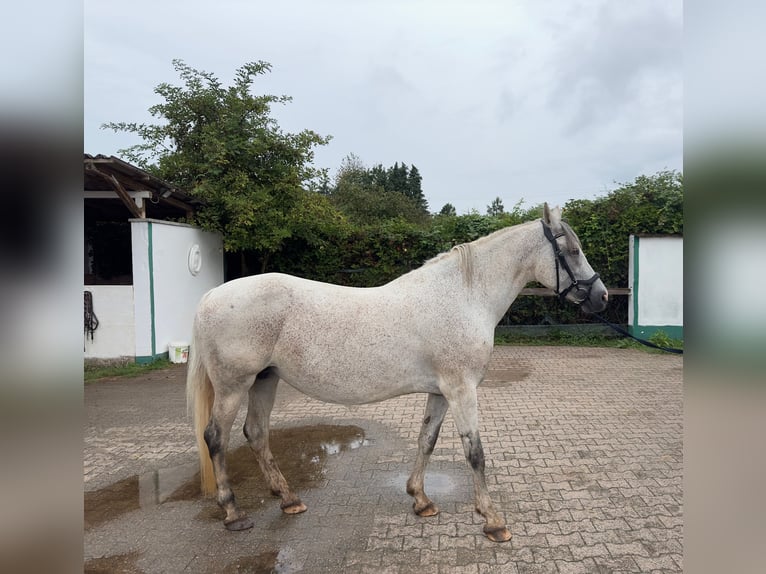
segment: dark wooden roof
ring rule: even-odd
[[[189,218],[202,203],[185,192],[137,167],[130,164],[114,156],[84,154],[84,177],[85,207],[90,216],[100,220],[120,220],[132,218],[147,218],[175,220]],[[143,205],[139,207],[134,199],[135,195],[144,196],[141,201]]]

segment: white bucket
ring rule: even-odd
[[[189,343],[183,342],[172,342],[168,344],[169,361],[173,363],[186,363],[188,359],[189,347]]]

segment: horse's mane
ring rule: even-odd
[[[473,281],[473,251],[470,243],[456,245],[451,251],[457,252],[459,256],[459,266],[464,282],[469,287]]]
[[[478,246],[502,234],[506,234],[523,225],[528,225],[533,222],[526,222],[524,223],[502,228],[473,241],[460,244],[454,246],[448,251],[439,254],[425,262],[421,268],[424,268],[450,258],[458,258],[458,265],[466,285],[469,286],[473,283],[474,276],[473,259],[473,254],[474,246]],[[566,230],[573,234],[570,227]]]
[[[461,271],[463,278],[467,285],[470,285],[473,279],[473,268],[472,259],[473,255],[472,250],[471,243],[464,243],[453,246],[449,251],[443,252],[426,261],[419,269],[423,269],[448,259],[459,257],[458,265]]]

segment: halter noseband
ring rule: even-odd
[[[599,274],[595,272],[592,277],[586,280],[577,280],[574,275],[563,253],[556,240],[560,237],[566,236],[564,231],[554,235],[549,225],[541,220],[545,236],[552,245],[554,252],[556,264],[556,287],[555,292],[559,297],[561,301],[564,301],[568,293],[573,289],[577,291],[585,291],[585,296],[573,303],[580,305],[589,299],[594,282],[599,279]],[[571,281],[570,285],[562,291],[560,289],[560,267],[564,269]]]

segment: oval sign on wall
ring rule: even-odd
[[[201,251],[198,244],[194,244],[189,250],[188,257],[188,266],[190,273],[194,276],[198,275],[201,269],[202,265]]]

